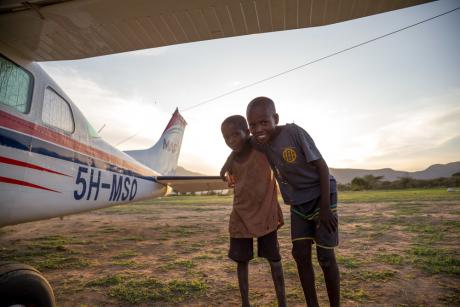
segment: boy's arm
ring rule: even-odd
[[[336,231],[337,227],[337,218],[333,214],[330,208],[330,184],[329,169],[326,163],[323,158],[319,159],[311,162],[316,168],[319,174],[320,180],[321,197],[320,198],[320,206],[319,221],[320,219],[319,227],[325,227],[330,232]]]
[[[226,161],[221,169],[220,173],[220,177],[225,181],[227,181],[226,175],[227,173],[231,173],[231,166],[233,162],[235,155],[236,157],[236,152],[232,151],[230,155],[228,157]]]

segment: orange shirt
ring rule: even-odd
[[[234,238],[243,238],[260,237],[269,233],[279,228],[284,224],[282,212],[277,199],[277,192],[275,179],[265,155],[251,148],[246,161],[240,162],[234,160],[231,168],[232,174],[235,178],[233,209],[230,216],[229,227],[230,236]]]

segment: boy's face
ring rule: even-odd
[[[259,105],[251,108],[247,114],[247,118],[249,125],[250,132],[252,133],[255,138],[257,142],[263,144],[268,142],[272,137],[276,129],[279,119],[278,114],[274,112],[269,108],[263,105]]]
[[[221,130],[226,143],[231,149],[237,152],[240,152],[244,147],[244,146],[248,139],[249,135],[249,131],[246,129],[244,130],[232,123],[227,123],[223,125]]]

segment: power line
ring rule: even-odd
[[[189,107],[183,109],[182,112],[188,111],[195,108],[214,101],[218,99],[229,95],[234,93],[256,85],[300,69],[313,64],[329,58],[351,50],[381,39],[424,23],[448,14],[460,9],[460,6],[451,10],[421,21],[388,33],[366,41],[352,46],[319,58],[276,74],[260,80],[251,83],[206,100],[203,101]]]
[[[126,138],[114,145],[114,147],[115,147],[133,138],[139,134],[141,132],[139,131],[134,134]]]

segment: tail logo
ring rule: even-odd
[[[169,152],[173,153],[173,154],[177,152],[179,147],[179,144],[171,142],[165,139],[163,139],[163,150],[169,151]]]

